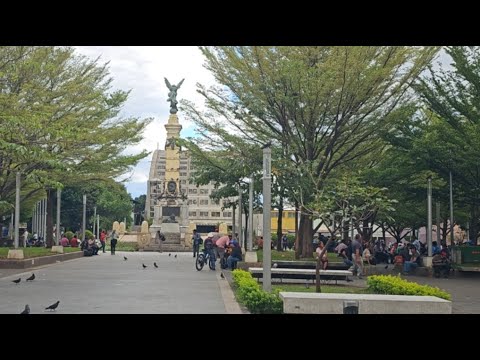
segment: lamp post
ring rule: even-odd
[[[61,205],[61,190],[59,187],[57,190],[57,206],[56,223],[57,221],[56,228],[56,241],[55,241],[57,246],[59,245],[60,237],[60,225]]]
[[[254,180],[253,173],[250,180],[249,189],[249,217],[248,232],[247,251],[252,251],[253,245],[253,192]]]
[[[82,233],[82,240],[84,240],[86,239],[85,235],[86,227],[86,202],[87,196],[85,193],[83,196],[83,216]]]
[[[15,216],[14,218],[15,222],[14,245],[15,249],[18,249],[19,245],[19,231],[20,209],[20,189],[21,173],[17,171],[16,176],[16,187],[15,208]]]
[[[432,179],[429,175],[428,180],[427,201],[428,214],[427,227],[427,239],[428,253],[428,257],[432,257],[432,181],[431,183]]]
[[[271,153],[270,142],[263,147],[263,290],[269,292],[271,291]]]
[[[454,227],[453,208],[453,186],[452,177],[452,173],[450,170],[449,174],[450,190],[450,234],[451,246],[455,245],[454,244]]]

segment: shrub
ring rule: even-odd
[[[368,276],[367,283],[369,290],[379,294],[400,295],[434,296],[447,300],[451,300],[451,295],[448,293],[436,287],[432,287],[427,285],[422,285],[402,279],[400,276],[382,275]]]
[[[73,238],[74,234],[74,233],[70,231],[66,231],[64,235],[66,236],[69,241]]]
[[[94,233],[89,230],[85,230],[85,237],[86,239],[95,238]]]
[[[245,305],[251,313],[258,313],[281,314],[283,311],[283,303],[279,296],[279,291],[275,291],[274,293],[269,293],[262,290],[259,285],[250,273],[242,270],[236,269],[232,273],[236,291],[237,297],[241,303]]]

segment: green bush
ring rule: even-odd
[[[237,269],[232,272],[234,282],[236,290],[237,297],[241,303],[245,305],[251,313],[281,314],[283,311],[283,303],[279,296],[279,291],[275,291],[274,293],[269,293],[262,290],[259,285],[249,272]]]
[[[73,238],[74,234],[74,233],[70,231],[66,231],[64,235],[66,236],[69,241]]]
[[[85,236],[86,234],[85,238],[88,239],[95,238],[94,233],[89,230],[85,230]]]
[[[380,294],[399,295],[435,296],[447,300],[451,300],[451,295],[448,293],[436,287],[432,287],[427,285],[422,285],[402,279],[400,276],[382,275],[368,276],[367,283],[368,287],[372,292]]]

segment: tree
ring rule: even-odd
[[[15,172],[22,171],[22,185],[32,188],[26,198],[45,191],[49,192],[47,210],[49,217],[53,215],[53,191],[57,188],[78,182],[95,181],[118,177],[149,153],[144,152],[128,155],[123,152],[128,145],[141,141],[143,130],[150,119],[122,118],[118,116],[122,106],[128,98],[128,91],[112,91],[107,65],[75,54],[73,49],[68,47],[0,47],[0,202],[13,203],[15,188]],[[51,247],[53,231],[47,230],[47,245]],[[50,229],[53,222],[50,217],[47,221]]]
[[[480,47],[445,47],[446,53],[452,58],[451,69],[440,66],[437,70],[430,68],[429,74],[421,78],[415,87],[431,111],[429,127],[423,138],[423,159],[428,158],[430,169],[447,181],[451,170],[454,180],[454,195],[457,201],[467,207],[470,213],[470,233],[472,239],[477,240],[480,233],[480,145],[478,141],[480,135],[480,99],[478,95],[480,90]]]
[[[409,85],[432,59],[438,49],[434,47],[233,47],[206,47],[201,49],[206,58],[206,65],[221,86],[209,89],[199,86],[199,92],[205,96],[208,111],[200,112],[192,105],[187,103],[186,108],[192,120],[198,124],[212,123],[231,131],[255,144],[270,142],[284,151],[277,168],[285,173],[281,175],[294,181],[290,192],[300,204],[301,216],[296,248],[297,256],[309,256],[312,252],[312,215],[305,206],[312,201],[334,169],[357,159],[377,149],[379,145],[376,140],[380,130],[388,126],[387,116],[402,99]]]

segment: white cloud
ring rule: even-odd
[[[167,101],[168,90],[164,80],[165,76],[173,85],[186,78],[178,92],[178,100],[185,99],[193,102],[200,107],[203,107],[203,99],[196,91],[196,84],[200,83],[207,86],[212,85],[215,81],[212,75],[203,67],[204,59],[199,49],[195,47],[103,47],[96,46],[87,47],[75,47],[79,53],[92,58],[100,57],[100,63],[109,62],[110,73],[113,78],[112,89],[131,90],[130,96],[123,109],[121,116],[130,117],[130,116],[143,118],[150,117],[155,118],[144,132],[144,140],[140,143],[127,149],[127,153],[137,153],[145,149],[152,152],[157,148],[157,142],[161,148],[165,142],[165,130],[164,126],[168,119],[170,105]],[[146,192],[146,184],[150,167],[151,155],[139,163],[131,173],[124,176],[129,179],[126,184],[128,190],[134,197]],[[178,115],[184,130],[192,128],[193,124],[182,117],[182,113],[179,111]]]

